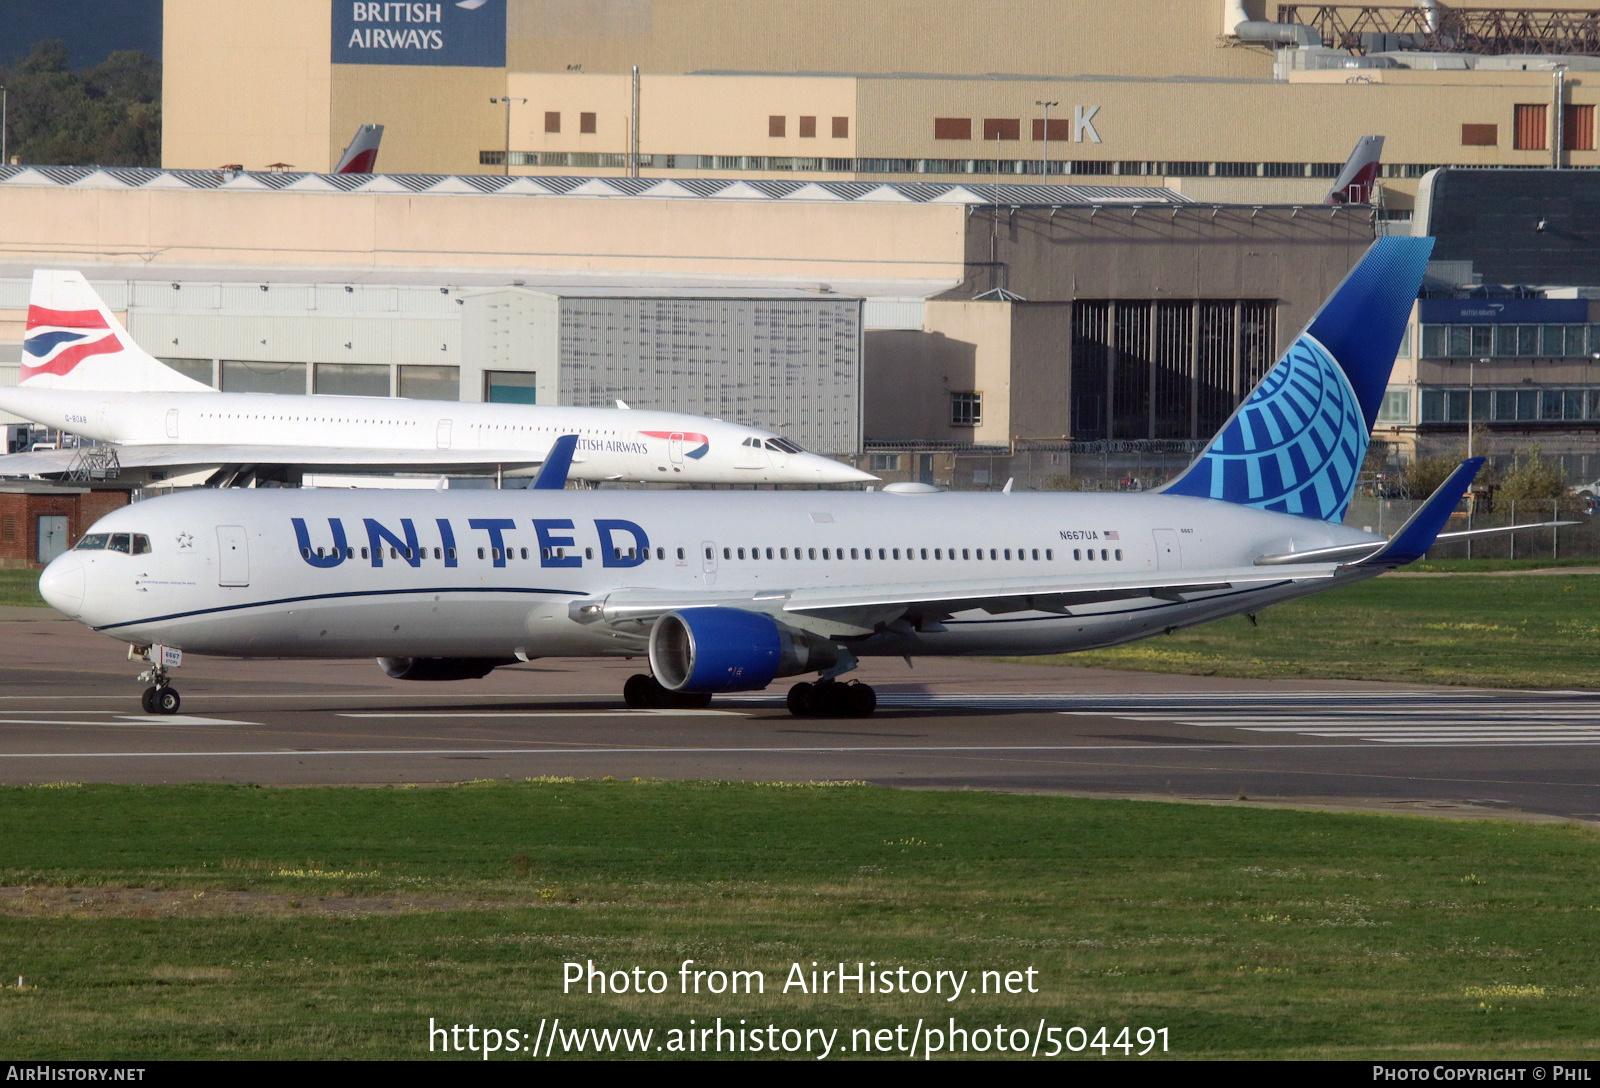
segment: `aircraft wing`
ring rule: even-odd
[[[64,473],[70,470],[83,451],[76,449],[60,450],[42,450],[0,455],[0,476],[19,477]]]
[[[228,465],[286,465],[304,470],[364,468],[412,471],[448,471],[474,467],[515,469],[541,464],[546,454],[520,450],[453,449],[413,450],[355,449],[331,447],[293,447],[173,444],[169,445],[124,445],[116,447],[117,465],[123,468],[201,468]],[[69,449],[0,455],[0,476],[31,476],[69,472],[85,450]]]
[[[581,622],[604,622],[620,630],[645,631],[662,613],[694,607],[719,606],[765,612],[788,624],[832,635],[866,634],[902,619],[923,627],[963,611],[979,610],[994,614],[1041,610],[1069,616],[1074,607],[1145,597],[1180,602],[1188,595],[1335,577],[1339,567],[1334,563],[1296,565],[1292,570],[1251,568],[1196,571],[1162,571],[1139,575],[1009,578],[914,584],[849,586],[760,592],[698,593],[691,599],[662,594],[658,591],[616,591],[601,600],[573,601],[572,616]]]

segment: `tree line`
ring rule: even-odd
[[[138,50],[114,51],[102,63],[75,71],[69,67],[67,45],[59,39],[37,42],[27,56],[11,67],[0,66],[0,84],[6,88],[6,161],[38,165],[159,166],[161,155],[161,62]]]

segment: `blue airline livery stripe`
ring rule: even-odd
[[[528,587],[483,587],[428,587],[338,592],[262,600],[186,611],[148,617],[95,627],[95,631],[108,631],[124,627],[190,617],[302,602],[383,596],[408,596],[420,594],[471,593],[497,593],[566,596],[575,598],[591,596],[587,591]]]

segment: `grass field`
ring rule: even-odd
[[[1500,687],[1587,688],[1600,687],[1600,574],[1559,574],[1518,576],[1382,577],[1261,611],[1256,627],[1240,616],[1106,650],[1015,660],[1035,664],[1092,666],[1173,673],[1261,678],[1294,677],[1383,680]]]
[[[29,606],[48,607],[38,592],[38,585],[40,572],[32,570],[0,569],[0,606]]]
[[[1171,1056],[1341,1057],[1584,1057],[1600,1042],[1600,840],[1592,828],[862,787],[551,781],[438,788],[61,787],[0,790],[0,976],[25,983],[0,990],[0,1022],[7,1058],[427,1057],[429,1020],[530,1031],[557,1015],[566,1027],[682,1029],[690,1020],[842,1030],[834,1051],[855,1039],[850,1030],[926,1023],[1018,1027],[1165,1028]],[[941,997],[781,993],[790,966],[844,962],[939,970],[1036,971],[1037,994]],[[673,983],[663,996],[561,994],[562,963],[594,961],[601,969],[661,968]],[[704,967],[764,971],[765,995],[678,995],[682,960]]]

